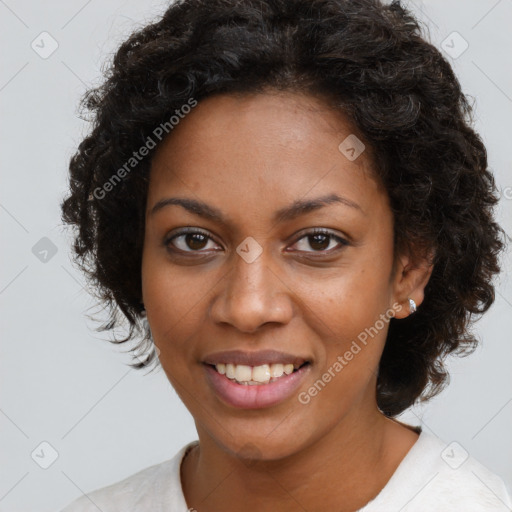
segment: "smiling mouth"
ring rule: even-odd
[[[244,365],[240,364],[227,363],[207,364],[211,367],[231,381],[240,385],[253,386],[260,386],[275,382],[286,376],[298,371],[301,367],[311,364],[307,361],[300,364],[292,364],[294,363],[282,364],[278,363],[272,364],[266,364],[255,366]]]

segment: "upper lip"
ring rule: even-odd
[[[274,350],[249,351],[235,350],[218,352],[207,356],[202,360],[206,364],[215,365],[220,363],[253,366],[259,366],[265,364],[293,364],[296,369],[309,360],[303,357]]]

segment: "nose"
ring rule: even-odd
[[[254,261],[249,263],[235,254],[233,265],[220,283],[221,291],[214,299],[210,312],[212,320],[216,323],[230,324],[238,330],[245,333],[253,333],[266,323],[287,324],[293,316],[293,303],[290,289],[276,270],[270,267],[270,262],[264,256],[265,251]]]

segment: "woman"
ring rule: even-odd
[[[482,141],[469,125],[470,108],[448,63],[434,47],[422,39],[416,19],[401,6],[367,0],[184,0],[171,5],[160,21],[142,28],[119,47],[105,84],[88,94],[84,104],[95,113],[94,130],[81,144],[71,162],[70,195],[62,203],[64,221],[77,227],[75,257],[113,314],[104,331],[116,327],[118,306],[130,324],[129,340],[142,330],[149,357],[138,369],[157,359],[196,422],[199,440],[184,447],[173,458],[74,501],[64,511],[121,510],[228,512],[236,510],[379,511],[508,510],[512,505],[502,480],[473,459],[419,428],[393,419],[417,401],[425,401],[440,392],[447,377],[442,362],[446,355],[471,351],[477,343],[468,330],[474,318],[492,305],[502,234],[492,215],[497,196]]]

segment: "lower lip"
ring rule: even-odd
[[[277,380],[268,384],[254,385],[249,385],[239,384],[227,378],[226,376],[219,373],[210,365],[205,365],[206,374],[209,384],[221,399],[229,405],[237,408],[250,409],[256,409],[268,407],[279,404],[294,394],[294,393],[301,384],[310,368],[310,364],[306,364],[297,370],[288,375],[284,375]]]

